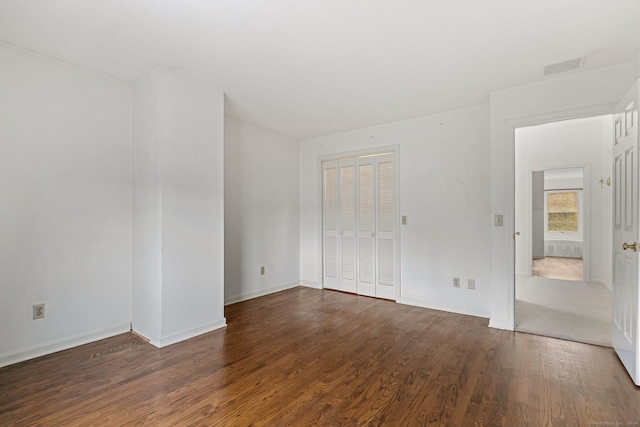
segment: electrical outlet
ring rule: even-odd
[[[475,279],[468,279],[468,289],[475,289]]]
[[[45,304],[43,303],[41,304],[37,304],[33,305],[33,319],[40,319],[45,317]]]
[[[453,280],[453,287],[456,288],[460,288],[460,279],[456,277],[454,277]]]
[[[402,215],[402,225],[408,225],[408,218],[405,214],[403,217]]]
[[[261,266],[260,271],[261,275],[264,275],[265,273],[265,267],[263,266]]]

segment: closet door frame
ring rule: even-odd
[[[400,201],[400,145],[394,145],[354,151],[342,152],[317,157],[318,197],[318,282],[320,288],[324,288],[324,248],[323,241],[324,237],[323,198],[323,162],[336,161],[341,159],[390,154],[394,154],[394,212],[394,254],[395,266],[393,274],[395,285],[395,301],[401,301],[401,228],[400,214],[401,210]]]

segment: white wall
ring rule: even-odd
[[[161,69],[136,81],[134,88],[134,166],[135,174],[134,197],[134,234],[133,329],[149,338],[152,344],[162,347],[226,325],[223,311],[224,289],[224,177],[223,96],[222,92],[165,69]]]
[[[133,174],[134,178],[132,219],[133,223],[132,237],[133,243],[132,257],[133,262],[132,298],[133,302],[132,317],[132,325],[138,333],[145,337],[157,339],[161,336],[161,306],[162,256],[161,252],[162,242],[162,202],[159,146],[161,113],[160,108],[161,74],[157,72],[136,81],[133,87],[133,106],[132,110],[133,122]]]
[[[299,285],[299,228],[298,141],[293,138],[276,133],[231,117],[225,116],[225,303],[231,303]],[[261,275],[260,266],[265,266],[265,274]]]
[[[490,95],[491,115],[491,215],[504,214],[504,227],[491,227],[491,255],[492,311],[490,325],[499,328],[514,329],[514,239],[514,126],[541,123],[548,121],[590,115],[609,113],[614,105],[632,85],[634,78],[634,63],[624,63],[616,66],[598,69],[545,80],[531,84],[495,92]]]
[[[639,51],[635,59],[635,79],[640,79],[640,51]]]
[[[131,98],[130,85],[0,43],[0,214],[0,366],[119,333],[128,331],[131,312]],[[32,304],[46,303],[45,319],[32,320]]]
[[[489,110],[487,104],[383,125],[304,140],[300,143],[300,280],[307,286],[321,286],[319,249],[320,227],[319,220],[320,206],[319,157],[392,146],[399,146],[400,194],[400,215],[408,215],[408,225],[401,227],[401,302],[444,310],[488,317],[490,312],[490,282],[489,137]],[[476,290],[468,290],[465,283],[468,278],[476,279]],[[457,289],[452,286],[453,277],[461,277],[462,287]]]
[[[515,161],[516,167],[515,186],[515,229],[521,232],[516,241],[516,273],[530,276],[530,250],[531,192],[529,187],[531,182],[530,174],[532,170],[579,167],[586,166],[590,180],[580,182],[580,187],[584,186],[583,192],[590,204],[584,208],[589,209],[589,234],[587,238],[589,245],[589,254],[588,259],[591,281],[610,285],[610,277],[605,277],[604,264],[609,263],[612,255],[603,253],[603,241],[611,235],[610,226],[606,227],[604,215],[605,209],[605,192],[610,192],[612,188],[606,187],[601,190],[597,181],[607,173],[603,169],[603,146],[611,144],[611,136],[603,140],[603,135],[607,134],[606,130],[611,131],[611,115],[603,116],[561,121],[516,129],[515,140]]]

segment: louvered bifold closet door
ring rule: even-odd
[[[375,156],[376,210],[376,260],[377,268],[375,292],[375,297],[396,300],[396,267],[395,258],[396,248],[395,229],[396,225],[395,178],[394,154]]]
[[[375,296],[375,275],[376,271],[375,264],[376,245],[375,236],[376,225],[375,210],[375,179],[374,181],[375,162],[373,157],[357,158],[357,180],[358,186],[357,205],[358,233],[357,231],[358,268],[357,293],[361,295],[371,296]]]
[[[339,275],[339,287],[341,291],[356,293],[356,200],[355,159],[344,159],[339,161],[339,215],[339,255],[340,262]]]
[[[323,203],[323,279],[324,287],[330,289],[339,290],[339,223],[338,210],[339,206],[338,191],[338,161],[331,161],[322,163]]]

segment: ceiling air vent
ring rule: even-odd
[[[543,75],[546,76],[562,73],[578,69],[583,67],[585,57],[581,57],[545,66],[543,70]]]

